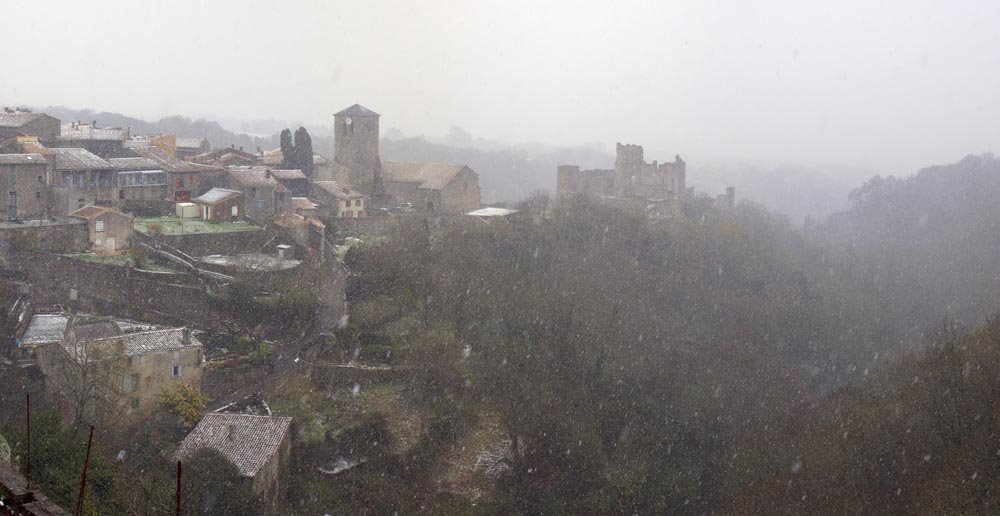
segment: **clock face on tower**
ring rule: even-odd
[[[345,122],[347,125],[351,125],[352,123],[352,118],[350,117],[346,117]]]

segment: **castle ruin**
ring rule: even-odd
[[[686,164],[678,155],[673,162],[659,163],[655,161],[648,163],[644,160],[643,148],[639,145],[617,143],[615,168],[611,170],[602,169],[580,170],[580,166],[566,165],[559,165],[557,176],[557,195],[572,194],[585,194],[600,197],[670,201],[678,199],[686,193]]]

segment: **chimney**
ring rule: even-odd
[[[271,177],[271,170],[270,168],[266,168],[265,171],[265,177],[268,179],[272,178]]]
[[[243,146],[240,146],[239,149],[242,153],[244,150]]]
[[[228,426],[228,439],[231,441],[235,439],[235,426],[231,424],[229,425]]]
[[[231,149],[235,149],[235,144],[231,144]]]
[[[185,347],[191,345],[191,329],[187,327],[184,327],[183,330],[182,342]]]
[[[92,123],[92,128],[97,128],[97,125],[96,120],[93,120]]]

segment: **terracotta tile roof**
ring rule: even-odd
[[[58,314],[37,314],[32,317],[27,328],[20,338],[20,346],[33,346],[45,344],[61,342],[64,338],[69,321],[69,316]]]
[[[202,343],[190,333],[190,329],[182,328],[171,328],[167,329],[127,333],[121,337],[124,343],[124,351],[126,355],[141,355],[156,352],[168,351],[194,347],[201,347]]]
[[[339,199],[346,199],[365,198],[364,194],[357,191],[347,185],[344,185],[336,181],[316,181],[312,183],[315,187],[317,187]]]
[[[21,112],[15,113],[10,113],[0,112],[0,127],[21,127],[39,118],[49,116],[42,113],[25,113]]]
[[[217,413],[208,413],[198,424],[179,446],[175,454],[175,460],[185,460],[203,448],[213,449],[221,453],[236,466],[242,476],[253,478],[278,450],[289,431],[292,417],[280,417]]]
[[[382,162],[383,170],[383,180],[387,182],[398,182],[419,183],[419,188],[441,190],[461,172],[467,169],[471,171],[467,166],[462,164],[430,163],[394,161],[386,161]]]
[[[126,157],[122,158],[111,158],[106,160],[118,170],[127,170],[131,171],[140,170],[158,170],[160,166],[158,161],[149,158],[143,157]]]
[[[134,217],[133,216],[113,208],[93,205],[89,205],[68,214],[71,217],[89,220],[105,214],[110,214],[131,219]]]
[[[214,172],[222,171],[223,169],[219,167],[188,162],[170,155],[159,148],[153,147],[133,148],[132,150],[136,153],[143,157],[156,161],[159,168],[168,172],[181,173]]]
[[[44,158],[41,154],[33,153],[27,154],[0,154],[0,165],[36,164],[40,164],[44,165],[46,162]]]
[[[271,169],[271,175],[280,180],[286,180],[307,179],[306,175],[300,170],[295,169]]]
[[[288,189],[281,184],[277,179],[269,175],[268,169],[263,167],[241,168],[232,167],[227,170],[228,173],[233,180],[243,186],[248,187],[269,187],[273,188],[275,192],[284,193],[289,193]]]
[[[93,205],[89,205],[68,214],[68,216],[89,220],[112,210],[111,208]]]
[[[312,210],[318,208],[318,205],[309,199],[305,197],[292,197],[290,205],[291,209],[296,210]]]
[[[82,148],[49,148],[55,155],[55,170],[110,170],[114,168],[110,163]]]

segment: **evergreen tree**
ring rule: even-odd
[[[295,159],[293,168],[302,170],[306,176],[311,176],[313,168],[313,152],[311,138],[307,131],[304,127],[299,127],[294,135],[294,151]]]
[[[285,169],[294,168],[292,165],[294,158],[294,148],[292,140],[292,135],[290,130],[286,128],[280,132],[280,148],[283,158],[281,166]]]

